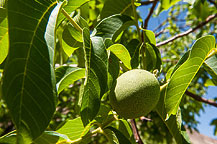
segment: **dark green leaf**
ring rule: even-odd
[[[112,130],[108,129],[104,129],[104,133],[105,133],[108,140],[110,144],[119,144],[119,142],[115,134]]]
[[[100,97],[102,97],[106,91],[107,89],[107,85],[108,75],[107,77],[108,69],[108,57],[105,45],[104,44],[103,39],[100,37],[91,37],[92,46],[92,50],[90,62],[91,62],[91,66],[93,69],[95,73],[98,78],[100,86],[101,91],[100,93]]]
[[[197,40],[193,46],[191,50],[190,54],[187,60],[176,70],[172,76],[167,88],[165,100],[165,104],[166,110],[169,116],[172,115],[170,114],[176,115],[180,102],[185,91],[205,60],[209,52],[214,48],[215,48],[215,38],[212,36],[204,36]]]
[[[118,130],[124,134],[124,136],[130,140],[131,144],[136,144],[136,141],[135,141],[133,132],[131,127],[128,121],[123,119],[121,119],[117,122],[119,122],[119,125]]]
[[[131,143],[128,138],[125,137],[124,134],[123,135],[120,131],[113,127],[110,126],[105,128],[108,129],[112,130],[115,134],[120,144],[131,144]]]
[[[155,45],[150,43],[146,43],[146,56],[147,70],[150,71],[157,69],[160,71],[162,62],[161,60],[161,56],[159,50]]]
[[[76,40],[71,34],[68,28],[68,26],[65,26],[67,27],[63,30],[62,37],[65,43],[70,46],[69,48],[69,50],[71,46],[71,49],[80,48],[82,47],[82,42],[76,41]],[[67,48],[68,47],[63,47],[64,51],[68,51]]]
[[[68,66],[64,66],[57,68],[55,72],[56,76],[57,88],[58,94],[65,88],[69,86],[69,85],[74,83],[76,81],[85,77],[85,70],[84,68],[80,68]]]
[[[88,29],[84,27],[83,32],[83,36],[85,56],[86,65],[85,63],[86,71],[86,77],[82,99],[81,110],[81,117],[84,124],[85,125],[87,125],[97,114],[99,110],[100,106],[100,99],[102,95],[106,92],[107,87],[107,83],[108,63],[108,58],[106,49],[104,45],[103,40],[101,37],[92,37],[90,40],[90,34]]]
[[[119,75],[119,70],[120,66],[119,64],[119,60],[116,55],[110,52],[109,54],[108,69],[108,90],[110,90],[112,86],[115,82],[117,78]],[[106,38],[105,43],[106,48],[109,48],[112,44],[113,46],[113,44],[112,40],[108,39],[107,40]]]
[[[105,3],[100,15],[100,18],[103,19],[112,15],[117,14],[122,14],[132,16],[133,12],[132,3],[131,5],[131,0],[107,0]]]
[[[217,134],[217,119],[213,119],[215,120],[211,120],[213,121],[209,124],[215,126],[214,133],[216,136]]]
[[[95,119],[96,121],[102,124],[103,123],[107,120],[109,116],[109,112],[112,110],[110,106],[109,108],[109,106],[102,103],[101,103],[99,112],[98,113],[96,118]]]
[[[131,63],[132,69],[137,68],[139,64],[139,56],[141,44],[140,44],[139,40],[135,39],[131,40],[126,46],[126,47],[130,54],[131,58]]]
[[[117,14],[118,15],[113,15],[104,19],[97,25],[92,34],[94,36],[99,36],[104,38],[102,39],[106,39],[106,38],[110,39],[115,40],[120,33],[129,26],[134,24],[134,22],[130,17],[125,15],[121,15]]]
[[[55,46],[55,26],[57,17],[62,4],[55,1],[34,1],[24,0],[20,1],[14,0],[10,0],[8,3],[9,36],[10,41],[10,50],[4,71],[3,84],[3,97],[10,111],[12,118],[17,130],[18,143],[29,143],[34,139],[41,135],[48,125],[52,117],[56,107],[56,91],[55,78],[53,66],[53,58]]]

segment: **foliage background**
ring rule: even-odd
[[[161,70],[158,77],[161,84],[166,83],[166,75],[168,72],[190,48],[196,39],[206,35],[214,35],[216,38],[216,29],[217,31],[216,19],[208,21],[207,17],[212,16],[216,17],[216,10],[217,6],[216,1],[208,0],[183,1],[179,2],[175,0],[171,3],[163,4],[167,1],[136,1],[138,6],[138,15],[133,15],[132,6],[125,8],[132,2],[129,0],[116,1],[112,0],[91,0],[87,3],[85,3],[78,9],[70,14],[81,27],[85,27],[85,23],[83,19],[87,21],[90,28],[90,32],[92,32],[99,22],[99,21],[108,16],[120,13],[128,15],[133,17],[137,17],[139,21],[139,25],[144,24],[144,29],[150,29],[155,33],[157,45],[161,54],[162,64]],[[82,45],[79,33],[73,33],[75,29],[65,18],[57,28],[57,38],[58,38],[55,56],[54,60],[56,68],[64,64],[73,66],[84,67],[84,55],[81,49]],[[61,92],[59,92],[56,111],[47,130],[56,130],[64,122],[68,119],[73,119],[79,117],[79,112],[80,108],[79,101],[79,94],[82,86],[83,80],[78,80],[71,84]],[[146,117],[152,119],[152,121],[147,121],[144,119],[136,119],[137,125],[142,137],[142,139],[149,143],[171,143],[174,141],[168,131],[168,130],[156,112],[152,112]],[[200,112],[206,106],[191,97],[185,93],[180,105],[183,122],[187,128],[197,130],[198,122],[196,118]],[[197,96],[203,96],[206,92],[208,86],[215,85],[215,80],[206,70],[205,66],[202,66],[187,90]],[[0,134],[3,135],[13,130],[14,128],[5,102],[1,98],[0,103]],[[132,26],[123,31],[122,36],[118,37],[115,42],[122,44],[127,47],[129,42],[133,39],[140,39],[136,26]],[[189,30],[189,29],[198,27],[198,28],[184,36],[180,36],[180,38],[172,40],[171,43],[160,45],[160,42],[162,42]],[[107,139],[105,137],[100,134],[92,138],[92,143],[104,143]],[[152,23],[157,23],[156,19],[161,17],[162,14],[165,19],[160,21],[159,25]],[[0,78],[4,68],[5,60],[0,66]],[[211,122],[216,128],[217,124],[215,119]],[[107,104],[106,97],[101,102]],[[113,122],[114,127],[120,125]],[[151,68],[148,70],[152,71],[156,68]],[[207,21],[207,22],[200,26],[200,24]],[[166,12],[161,13],[164,9]],[[152,19],[148,19],[150,15]],[[212,98],[216,101],[216,97]],[[213,81],[210,81],[211,77]]]

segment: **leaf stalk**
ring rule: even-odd
[[[82,33],[82,28],[73,20],[75,19],[72,19],[70,15],[63,9],[62,8],[62,12],[63,14],[75,28],[81,33]]]

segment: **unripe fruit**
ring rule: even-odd
[[[115,90],[110,93],[110,102],[115,111],[121,116],[127,119],[131,119],[146,115],[150,112],[151,112],[158,102],[160,95],[160,86],[158,81],[153,74],[145,70],[138,69],[134,69],[127,72],[126,72],[119,77],[118,77],[116,85],[113,89]]]

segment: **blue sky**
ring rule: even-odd
[[[198,116],[196,116],[196,120],[197,120],[201,123],[199,124],[198,125],[198,130],[203,134],[211,137],[215,139],[217,139],[217,136],[214,136],[214,129],[215,127],[210,125],[211,121],[216,118],[217,118],[217,108],[213,106],[208,105],[204,107],[204,112],[202,111],[200,111],[200,117]],[[151,18],[149,22],[148,28],[149,30],[153,30],[162,22],[167,18],[167,11],[163,12],[156,18]],[[207,94],[203,96],[203,97],[207,99],[211,99],[215,97],[217,97],[217,87],[212,86],[208,88]],[[152,5],[147,5],[149,6],[141,6],[137,9],[140,13],[143,20],[147,17],[149,10],[151,6]],[[181,15],[184,16],[185,16],[185,14]]]

